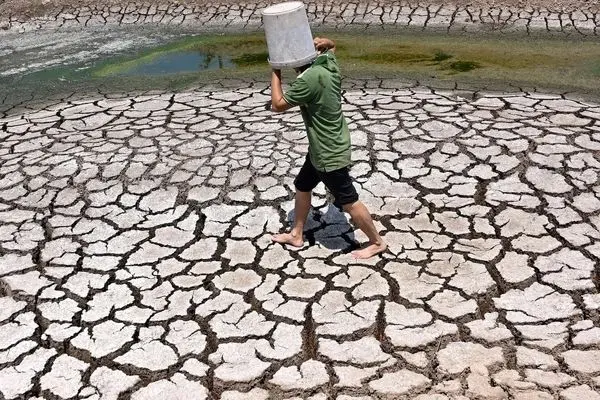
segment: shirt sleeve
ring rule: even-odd
[[[305,105],[310,103],[316,98],[316,94],[307,80],[301,77],[295,80],[291,85],[289,89],[284,93],[283,97],[285,101],[289,104],[293,106],[301,105]]]

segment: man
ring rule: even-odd
[[[311,192],[321,180],[335,198],[335,204],[351,215],[353,222],[365,233],[369,240],[368,246],[351,253],[357,258],[366,259],[384,251],[387,247],[375,227],[371,216],[364,204],[360,202],[349,174],[349,166],[351,162],[351,148],[349,131],[341,107],[341,78],[335,55],[335,43],[328,38],[315,38],[314,43],[319,54],[313,63],[295,70],[300,73],[287,92],[283,93],[281,81],[281,71],[274,69],[272,73],[272,110],[282,112],[294,106],[299,106],[307,129],[309,144],[309,153],[304,164],[294,182],[296,188],[295,203],[295,220],[290,232],[272,236],[275,242],[300,247],[304,244],[303,228],[311,206]]]

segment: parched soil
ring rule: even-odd
[[[207,1],[195,0],[146,1],[125,3],[119,0],[104,0],[100,2],[93,0],[0,0],[0,15],[34,17],[54,14],[62,10],[87,7],[94,8],[115,5],[121,6],[125,5],[133,7],[143,4],[147,5],[151,4],[194,5],[202,6],[211,5],[220,5],[240,3],[256,3],[261,6],[281,2],[281,0],[256,2],[250,1],[228,0]],[[408,4],[412,6],[429,4],[434,5],[452,5],[473,8],[502,8],[543,10],[567,12],[583,11],[592,12],[600,11],[600,1],[575,0],[571,1],[567,0],[454,0],[450,1],[440,0],[432,0],[417,2],[403,2],[392,0],[378,0],[382,4]],[[326,4],[339,3],[348,3],[347,1],[335,0],[325,2]],[[316,0],[320,3],[324,0]]]

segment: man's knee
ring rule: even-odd
[[[309,180],[305,179],[302,178],[304,177],[297,177],[294,181],[294,186],[297,192],[311,192],[314,188],[313,184],[314,183]]]
[[[297,187],[296,188],[296,195],[301,195],[305,196],[308,195],[312,195],[312,190],[302,190]]]
[[[345,212],[350,213],[354,210],[356,209],[356,207],[359,203],[359,201],[358,200],[354,200],[356,201],[349,202],[345,204],[342,204],[342,208]]]

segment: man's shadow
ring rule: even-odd
[[[330,250],[340,250],[345,253],[357,249],[359,245],[356,240],[353,227],[349,222],[344,212],[332,203],[327,203],[326,205],[316,208],[311,206],[304,229],[304,234],[311,247],[317,243]],[[291,210],[287,216],[289,225],[292,226],[295,216],[294,210]]]

